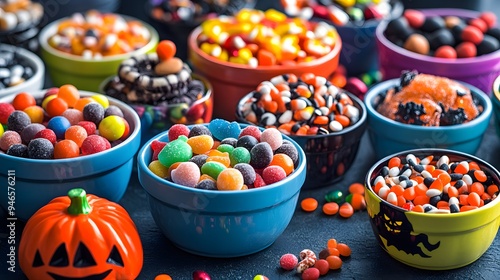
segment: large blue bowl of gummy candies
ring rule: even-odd
[[[72,158],[52,159],[42,159],[18,157],[10,155],[5,152],[0,152],[0,160],[2,168],[0,172],[0,180],[9,184],[15,194],[15,205],[10,205],[7,197],[0,201],[1,207],[7,210],[15,209],[12,213],[17,218],[26,221],[40,208],[56,197],[66,195],[69,190],[76,187],[86,188],[87,192],[116,202],[120,200],[126,191],[132,171],[134,158],[140,146],[140,132],[141,126],[139,116],[130,106],[113,98],[107,97],[109,105],[118,106],[129,126],[129,135],[124,139],[112,141],[109,149],[95,153]],[[29,93],[39,102],[44,97],[46,90]],[[11,103],[15,95],[11,95],[0,99],[0,103]],[[98,94],[85,91],[79,91],[82,98],[90,97]]]
[[[138,152],[138,174],[140,183],[147,192],[152,215],[157,225],[166,237],[177,247],[193,254],[211,257],[236,257],[252,254],[271,246],[287,227],[296,208],[298,197],[306,175],[306,162],[304,153],[298,144],[288,137],[275,132],[271,138],[278,141],[273,144],[274,154],[267,146],[264,134],[271,135],[262,129],[249,125],[217,119],[207,124],[193,125],[187,126],[189,139],[180,141],[181,136],[169,142],[169,137],[173,137],[173,128],[149,140]],[[177,154],[183,151],[188,142],[195,141],[195,137],[208,129],[213,137],[205,135],[200,137],[211,138],[221,145],[212,146],[220,152],[211,151],[203,153],[216,157],[222,151],[226,151],[232,158],[229,168],[222,166],[220,173],[210,169],[210,166],[220,166],[209,158],[194,160],[201,155],[193,152],[193,158],[174,167],[168,167],[156,163],[170,160],[178,155],[168,154],[166,150],[172,150]],[[281,154],[278,158],[285,162],[290,161],[292,169],[271,166],[263,167],[268,164],[262,159]],[[241,131],[252,130],[263,132],[259,143]],[[234,155],[241,153],[247,154],[249,150],[252,159],[248,162]],[[158,154],[154,147],[163,142],[165,144]],[[200,179],[200,172],[204,177],[208,174],[217,180]],[[202,171],[187,171],[185,167],[191,166]],[[288,169],[284,178],[278,170]],[[185,178],[180,178],[179,174],[190,174]],[[243,175],[244,185],[238,183]],[[239,176],[235,170],[243,170]],[[159,158],[153,161],[155,154]],[[194,172],[195,179],[190,178]]]

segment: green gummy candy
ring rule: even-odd
[[[202,174],[204,174],[208,175],[214,179],[217,180],[218,175],[226,168],[222,163],[214,161],[210,161],[205,163],[204,163],[201,168],[201,169]]]
[[[158,159],[162,165],[169,169],[171,165],[177,162],[186,162],[190,160],[193,154],[191,146],[186,142],[188,137],[182,135],[174,141],[168,143],[163,148],[158,155]]]
[[[231,166],[233,166],[239,163],[249,163],[251,159],[251,157],[250,153],[246,148],[242,147],[236,147],[230,154],[230,162]]]

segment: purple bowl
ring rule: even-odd
[[[387,22],[383,22],[376,28],[376,35],[379,59],[380,70],[384,80],[386,80],[400,77],[402,70],[416,70],[423,73],[446,77],[464,82],[474,86],[489,94],[490,94],[493,83],[496,77],[500,75],[500,50],[484,55],[472,58],[447,59],[443,58],[437,58],[412,52],[396,45],[388,40],[383,34],[387,26]],[[472,18],[477,17],[480,13],[478,12],[460,9],[423,9],[422,12],[427,16],[457,16],[463,18]]]

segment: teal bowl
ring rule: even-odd
[[[500,137],[500,76],[498,76],[495,80],[493,84],[493,92],[491,96],[491,98],[493,106],[494,119],[494,123],[496,130],[497,135]]]
[[[83,188],[89,193],[117,202],[122,198],[127,188],[132,172],[134,157],[140,146],[140,136],[141,124],[137,113],[127,104],[109,97],[110,104],[120,107],[130,127],[130,134],[127,139],[108,150],[95,154],[66,159],[50,159],[46,160],[15,157],[0,152],[0,162],[2,167],[0,171],[0,180],[6,183],[13,182],[11,186],[15,194],[14,216],[21,220],[27,221],[36,211],[56,197],[67,195],[68,190],[78,187]],[[10,212],[11,209],[7,195],[0,200],[1,207]],[[0,102],[10,102],[16,95],[0,98]],[[30,93],[37,98],[43,97],[44,91]],[[92,92],[80,91],[82,97],[94,95]]]
[[[286,135],[282,137],[291,142],[297,149],[299,153],[299,159],[295,170],[282,181],[259,188],[236,191],[212,191],[183,186],[160,178],[148,169],[152,156],[151,143],[156,140],[168,143],[168,130],[153,138],[142,147],[138,154],[138,175],[140,183],[147,193],[151,212],[156,224],[167,238],[176,246],[185,251],[202,256],[224,258],[244,256],[258,252],[272,245],[286,228],[291,220],[297,205],[298,197],[306,176],[306,165],[305,154],[298,144]],[[248,126],[240,123],[241,128]]]
[[[492,112],[492,103],[489,96],[479,89],[471,85],[461,82],[470,89],[474,99],[484,108],[482,113],[478,117],[471,121],[463,124],[446,126],[434,127],[422,126],[406,124],[395,121],[380,114],[374,107],[381,93],[400,84],[400,79],[396,78],[379,83],[369,89],[364,99],[368,114],[368,133],[376,155],[379,159],[388,155],[407,150],[421,148],[440,148],[454,150],[470,154],[474,154],[479,147],[489,123]]]
[[[150,42],[141,48],[129,53],[104,57],[100,59],[85,59],[80,56],[66,53],[58,50],[49,45],[48,41],[51,36],[56,33],[58,27],[61,22],[67,20],[67,17],[59,20],[52,22],[44,27],[39,34],[39,40],[41,56],[46,65],[46,70],[54,86],[61,86],[65,84],[72,84],[81,90],[85,90],[95,92],[99,92],[99,87],[104,80],[111,76],[116,74],[117,69],[122,61],[134,55],[155,52],[159,39],[158,34],[154,28],[147,24],[141,21],[141,23],[149,30],[151,37]],[[123,16],[127,20],[138,20],[131,17]]]

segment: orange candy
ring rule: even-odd
[[[36,105],[36,101],[34,97],[30,94],[25,92],[21,92],[16,95],[11,103],[16,110],[21,110],[21,111],[30,106],[32,106]]]
[[[176,47],[175,43],[169,40],[163,40],[158,43],[156,50],[156,52],[160,60],[160,61],[164,61],[174,57],[176,53]]]
[[[59,116],[63,114],[68,108],[68,105],[65,100],[59,97],[55,97],[48,102],[46,106],[46,111],[48,115],[52,117],[55,116]]]
[[[73,141],[68,139],[64,139],[56,143],[54,147],[54,159],[60,159],[78,157],[80,154],[80,149],[77,144]]]
[[[334,215],[338,213],[339,209],[339,205],[335,202],[328,202],[323,205],[322,210],[325,215]]]
[[[274,155],[270,164],[268,165],[276,165],[281,167],[284,169],[287,176],[292,173],[294,169],[294,165],[293,161],[288,155],[280,153]]]
[[[155,280],[172,280],[171,276],[170,276],[167,274],[161,274],[157,275],[154,279]]]
[[[337,270],[341,268],[342,266],[342,259],[340,259],[340,257],[332,255],[331,255],[327,257],[326,260],[328,263],[331,270]]]
[[[65,132],[65,139],[68,139],[73,141],[80,147],[85,139],[87,138],[87,131],[82,126],[76,125],[71,125]]]
[[[301,201],[301,206],[302,210],[306,211],[307,212],[311,212],[317,209],[318,205],[318,201],[316,199],[309,197],[310,198],[306,198]]]
[[[340,216],[344,218],[348,218],[352,216],[354,214],[354,210],[351,204],[346,202],[340,206],[339,211]]]
[[[82,112],[83,112],[83,109],[85,106],[86,105],[93,102],[96,102],[93,98],[89,97],[86,97],[78,99],[74,105],[74,109],[76,109]]]
[[[68,84],[60,86],[58,91],[57,96],[58,97],[64,100],[67,104],[69,108],[73,108],[78,100],[79,100],[80,96],[78,89],[75,86]]]

